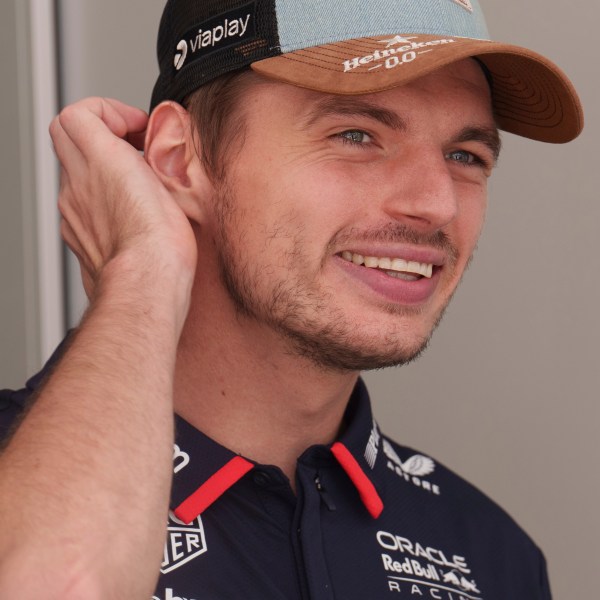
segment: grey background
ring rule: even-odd
[[[17,384],[28,370],[37,368],[41,358],[39,350],[39,326],[37,298],[37,268],[36,261],[34,205],[35,189],[29,173],[33,142],[29,116],[31,111],[30,102],[31,90],[27,19],[21,3],[0,0],[0,130],[4,136],[0,145],[0,378],[2,385]]]
[[[482,0],[493,37],[529,46],[555,60],[572,77],[586,108],[586,131],[577,141],[565,146],[543,145],[506,134],[499,168],[492,180],[488,221],[474,264],[426,354],[412,366],[367,375],[380,426],[396,439],[440,459],[483,489],[509,511],[546,551],[555,598],[595,598],[600,553],[599,478],[600,449],[598,442],[600,369],[596,366],[600,329],[597,311],[600,295],[595,255],[599,220],[596,140],[600,107],[595,24],[600,16],[598,4],[584,0]],[[17,56],[26,57],[26,46],[11,21],[20,0],[0,0],[0,69],[3,80],[0,92],[3,143],[1,149],[0,264],[0,382],[17,386],[40,358],[35,349],[36,308],[28,299],[35,284],[34,231],[31,227],[31,195],[27,189],[28,159],[20,157],[29,145],[27,122],[18,116],[27,106],[15,90],[27,89],[27,69],[16,70]],[[60,13],[63,99],[69,102],[88,95],[106,95],[146,107],[155,74],[154,37],[164,0],[62,0]],[[79,313],[82,305],[77,285],[71,282],[72,311]]]

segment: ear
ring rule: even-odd
[[[157,106],[151,114],[147,129],[145,145],[145,155],[147,162],[173,196],[189,219],[198,223],[203,221],[204,207],[206,200],[211,199],[214,189],[196,152],[189,113],[180,105],[174,102],[166,101]]]

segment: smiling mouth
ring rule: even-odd
[[[389,276],[408,281],[416,281],[422,278],[431,278],[433,274],[433,264],[427,263],[421,263],[414,261],[407,261],[400,258],[365,256],[347,251],[340,253],[341,258],[358,266],[361,266],[382,271]]]

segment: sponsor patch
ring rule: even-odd
[[[371,469],[374,469],[377,458],[378,455],[381,437],[378,427],[374,420],[373,425],[367,445],[365,449],[364,456]]]
[[[387,531],[378,531],[375,537],[381,552],[382,566],[387,578],[388,590],[395,594],[404,594],[408,597],[416,596],[446,600],[484,600],[467,560],[462,556],[450,553],[445,549],[429,546]]]
[[[172,588],[167,588],[163,597],[161,598],[157,596],[153,596],[151,600],[195,600],[192,598],[185,598],[176,594]]]
[[[174,459],[173,457],[174,464],[174,474],[178,473],[188,465],[190,461],[190,458],[188,453],[182,451],[178,445],[174,445]]]
[[[196,26],[185,34],[176,47],[174,55],[174,68],[178,71],[188,64],[200,59],[215,51],[241,44],[253,39],[256,35],[256,3],[250,3],[241,7],[215,17]]]
[[[421,55],[434,51],[441,46],[455,43],[454,39],[450,38],[430,39],[426,41],[418,42],[419,36],[407,36],[397,35],[389,39],[379,40],[380,47],[374,49],[371,53],[345,60],[342,63],[344,72],[349,73],[357,69],[372,71],[379,69],[395,69],[419,59]]]
[[[406,481],[435,495],[440,495],[441,493],[439,486],[423,478],[435,472],[435,462],[430,458],[420,454],[416,454],[412,456],[405,461],[402,461],[394,449],[390,442],[384,439],[383,442],[383,451],[387,459],[387,467],[397,475]]]
[[[207,551],[207,548],[203,524],[200,516],[189,525],[187,525],[175,517],[175,516],[170,510],[168,527],[163,559],[160,570],[164,574],[170,573],[193,560]]]

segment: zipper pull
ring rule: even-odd
[[[316,488],[319,493],[324,504],[325,504],[329,511],[335,511],[336,509],[335,503],[333,501],[323,486],[318,475],[316,475],[314,480]]]

